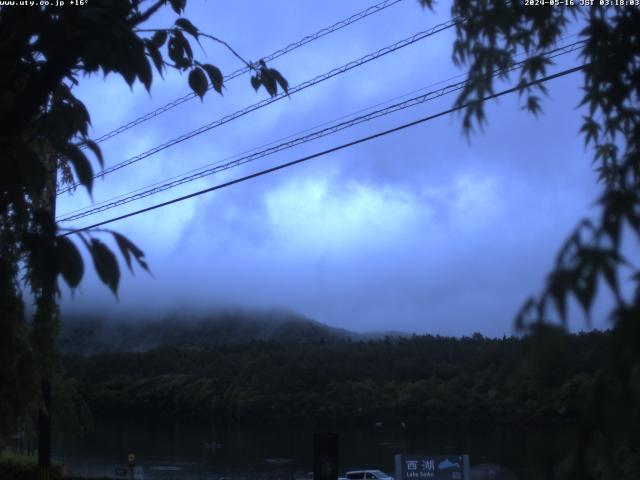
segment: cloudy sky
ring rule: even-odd
[[[544,102],[544,115],[537,119],[523,111],[516,95],[487,105],[489,126],[467,140],[462,133],[460,115],[451,115],[278,172],[109,225],[143,247],[154,275],[123,272],[118,302],[90,270],[76,294],[63,290],[63,312],[98,307],[117,317],[137,312],[149,317],[183,309],[199,311],[222,307],[285,308],[330,325],[356,330],[397,330],[462,336],[477,331],[493,336],[512,333],[513,316],[527,296],[540,290],[560,244],[583,216],[593,216],[598,187],[578,132],[581,77],[577,74],[548,83],[550,95]],[[429,91],[434,85],[465,73],[451,63],[452,28],[342,74],[104,177],[96,183],[93,202],[100,202],[348,116],[417,90]],[[307,2],[246,0],[226,3],[191,0],[185,15],[202,30],[226,40],[245,57],[253,61],[372,5],[374,0]],[[449,6],[443,1],[434,12],[421,9],[416,0],[405,0],[273,61],[270,66],[279,69],[293,86],[449,19]],[[246,75],[228,82],[223,97],[210,91],[203,101],[192,100],[101,144],[108,167],[268,97],[263,89],[255,93]],[[198,190],[444,110],[452,105],[456,96],[450,95],[105,212],[62,225],[81,227]],[[91,111],[95,138],[188,92],[186,75],[172,73],[155,81],[150,95],[138,84],[131,90],[120,77],[86,77],[75,91]],[[220,67],[226,75],[243,65],[221,45],[205,41],[195,56]],[[59,196],[58,215],[92,205],[87,193]],[[598,298],[595,325],[604,327],[608,298]],[[153,22],[155,26],[169,26],[177,17],[169,8]],[[554,72],[578,64],[574,53],[558,59]],[[586,328],[576,308],[571,328]]]

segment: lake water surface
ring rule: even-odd
[[[513,428],[482,426],[467,427],[443,424],[407,424],[403,427],[399,422],[354,426],[295,423],[254,423],[238,425],[212,424],[208,422],[178,422],[168,418],[154,421],[111,419],[97,419],[95,431],[80,439],[59,438],[55,443],[54,456],[65,463],[73,473],[93,477],[118,477],[116,470],[127,466],[127,454],[135,453],[138,474],[143,474],[145,480],[221,480],[239,480],[253,478],[277,480],[290,480],[312,470],[314,432],[334,432],[339,434],[340,472],[361,468],[377,468],[393,475],[394,454],[400,453],[451,454],[469,454],[472,465],[497,464],[506,467],[520,480],[552,478],[553,467],[558,462],[558,447],[563,436],[563,428]]]

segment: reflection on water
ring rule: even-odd
[[[188,422],[97,419],[95,431],[83,439],[57,439],[54,455],[68,466],[74,474],[96,477],[117,477],[127,465],[127,455],[134,452],[138,472],[144,472],[144,480],[219,480],[223,478],[230,480],[255,479],[288,480],[302,477],[312,469],[313,434],[317,431],[336,431],[340,440],[340,471],[362,468],[379,468],[393,475],[393,461],[395,453],[461,453],[470,455],[471,465],[496,464],[508,467],[520,480],[551,478],[562,430],[554,428],[467,427],[443,424],[389,424],[365,426],[322,425],[287,423],[260,423],[237,425],[210,425],[206,423]]]

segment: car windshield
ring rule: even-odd
[[[374,470],[370,473],[372,473],[378,478],[388,478],[389,476],[385,473],[379,470]]]

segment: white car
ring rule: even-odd
[[[391,476],[379,470],[357,470],[353,471],[346,472],[344,479],[348,480],[395,480]]]

